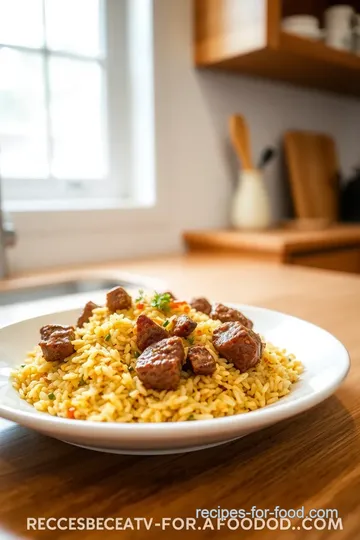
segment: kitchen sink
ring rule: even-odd
[[[10,305],[18,303],[31,302],[55,297],[68,296],[85,293],[90,293],[102,290],[108,290],[116,286],[122,286],[129,289],[141,288],[144,284],[133,282],[128,282],[124,280],[106,279],[80,279],[78,280],[65,281],[57,283],[40,285],[31,287],[21,288],[9,291],[0,291],[0,306]]]

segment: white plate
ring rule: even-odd
[[[153,424],[100,423],[58,418],[39,412],[20,398],[12,387],[9,375],[12,368],[21,363],[26,353],[38,342],[39,328],[47,323],[70,324],[77,319],[80,310],[65,311],[35,318],[8,326],[0,330],[0,416],[49,436],[77,445],[92,449],[114,453],[137,454],[153,454],[186,452],[231,441],[302,412],[320,403],[332,394],[347,375],[350,363],[348,354],[344,346],[333,336],[324,330],[310,323],[282,313],[256,307],[234,305],[255,322],[255,329],[276,346],[283,348],[294,354],[303,362],[305,369],[300,381],[293,386],[290,394],[276,403],[261,409],[240,415],[217,419],[188,422]]]

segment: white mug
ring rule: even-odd
[[[347,29],[334,29],[326,32],[326,36],[325,41],[328,46],[337,49],[342,50],[346,50],[350,51],[352,48],[353,38],[353,34],[351,30]]]
[[[326,30],[330,30],[351,29],[351,21],[355,11],[353,7],[349,5],[338,5],[328,8],[325,12],[325,26]]]

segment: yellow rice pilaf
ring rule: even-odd
[[[167,320],[171,321],[190,307],[179,306],[166,315],[150,305],[150,299],[146,298],[140,310],[134,304],[131,309],[111,314],[106,307],[96,308],[88,323],[81,328],[76,328],[75,352],[66,362],[46,362],[38,345],[29,353],[23,364],[13,372],[13,384],[19,395],[38,410],[55,416],[103,422],[158,422],[181,421],[215,418],[249,412],[276,402],[280,398],[287,395],[303,370],[301,362],[292,355],[268,343],[257,366],[242,374],[229,362],[219,356],[212,344],[212,333],[222,323],[211,319],[206,315],[192,309],[187,313],[198,325],[191,337],[194,344],[205,346],[217,362],[216,372],[211,376],[196,376],[183,370],[179,387],[174,391],[158,391],[146,389],[136,375],[135,366],[139,353],[136,343],[135,322],[142,312],[161,325]],[[191,345],[185,338],[183,342],[186,349]]]

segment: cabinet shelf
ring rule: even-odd
[[[360,96],[360,57],[353,53],[333,49],[321,42],[313,41],[281,31],[281,0],[216,0],[195,0],[195,63],[198,67],[222,69],[287,82],[300,86],[314,88],[356,96]]]

